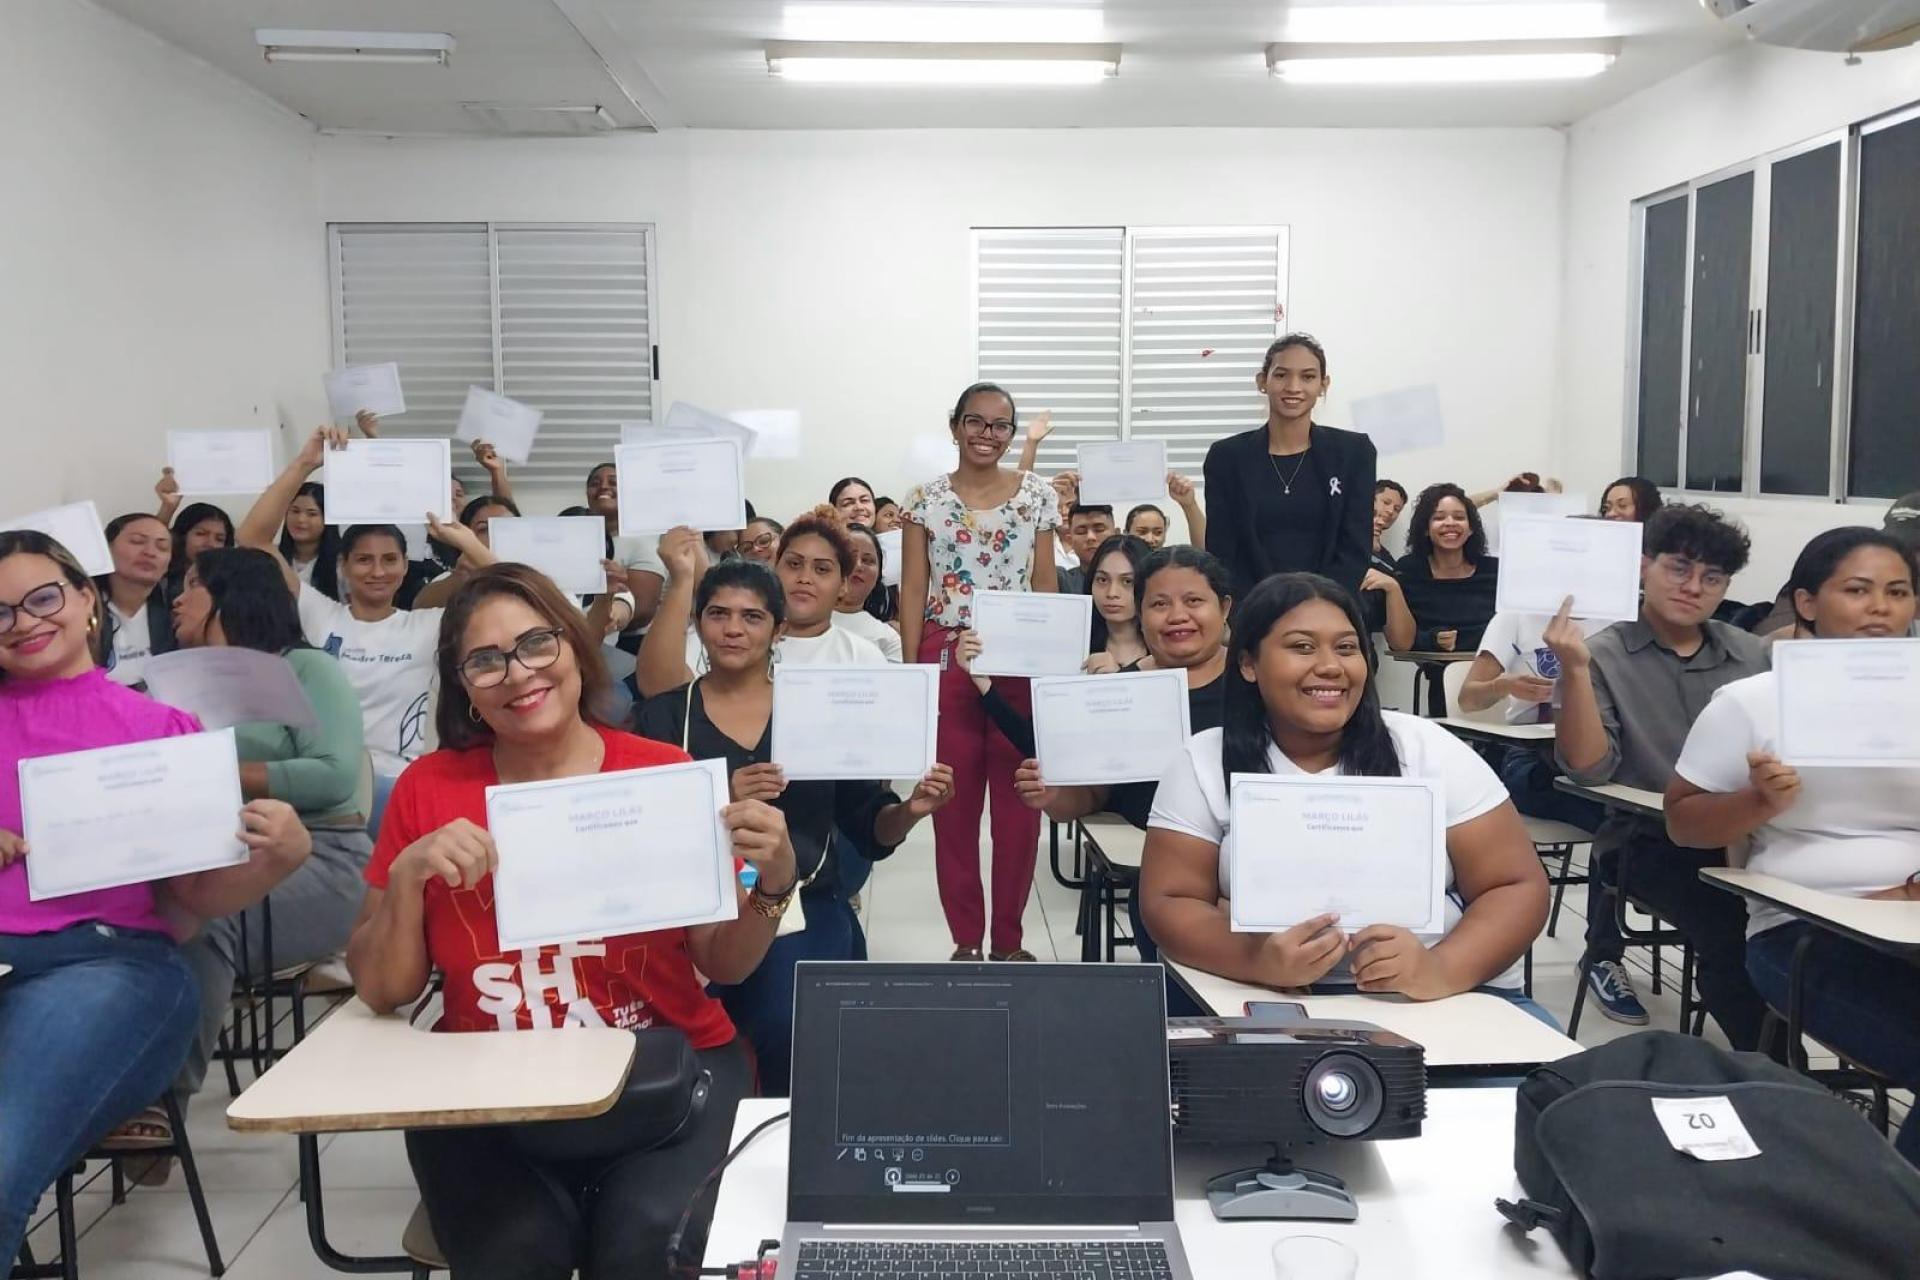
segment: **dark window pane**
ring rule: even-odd
[[[1853,390],[1848,493],[1864,497],[1896,497],[1920,487],[1920,123],[1919,119],[1863,136],[1860,141],[1859,222]]]
[[[1703,187],[1696,191],[1689,357],[1689,407],[1685,485],[1690,489],[1738,492],[1742,482],[1742,442],[1745,418],[1751,311],[1750,293],[1754,178],[1750,171]]]
[[[1765,372],[1761,454],[1761,489],[1768,493],[1824,496],[1829,492],[1841,149],[1838,142],[1774,164],[1771,175],[1764,359]]]
[[[1678,484],[1679,429],[1682,417],[1681,393],[1683,369],[1688,197],[1683,195],[1646,207],[1643,255],[1642,306],[1639,360],[1637,473],[1665,487]]]

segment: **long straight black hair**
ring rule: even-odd
[[[309,579],[309,586],[332,599],[339,600],[338,563],[342,554],[340,528],[330,524],[324,524]],[[305,482],[297,489],[295,499],[306,497],[315,502],[325,518],[325,487],[317,482]],[[281,555],[291,567],[294,563],[297,551],[292,537],[285,529],[284,524],[278,544]]]
[[[278,655],[306,643],[294,597],[286,588],[285,578],[277,562],[264,551],[242,546],[202,552],[191,564],[212,602],[211,616],[220,620],[228,645]]]
[[[1342,609],[1367,658],[1367,681],[1341,739],[1339,765],[1348,776],[1400,776],[1402,766],[1383,715],[1376,682],[1376,659],[1358,603],[1343,586],[1323,576],[1307,573],[1282,573],[1262,580],[1235,608],[1225,674],[1222,767],[1227,787],[1235,773],[1270,773],[1268,754],[1275,741],[1267,710],[1258,685],[1241,674],[1243,658],[1256,657],[1260,646],[1286,615],[1300,605],[1322,599]]]
[[[1102,541],[1089,562],[1083,585],[1083,594],[1092,595],[1095,574],[1102,561],[1110,554],[1118,551],[1128,560],[1134,578],[1134,595],[1136,602],[1136,628],[1138,624],[1138,588],[1142,565],[1151,551],[1145,542],[1136,536],[1123,533],[1115,533]],[[1090,652],[1098,653],[1104,650],[1109,637],[1106,622],[1097,606],[1090,610]]]

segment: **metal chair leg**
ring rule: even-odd
[[[169,1092],[163,1101],[173,1128],[175,1153],[180,1162],[188,1193],[205,1250],[211,1276],[218,1278],[224,1274],[225,1266],[219,1250],[205,1196],[187,1132],[183,1113],[176,1098]]]
[[[1560,870],[1556,879],[1552,904],[1546,934],[1549,938],[1554,936],[1570,876],[1570,866],[1573,853],[1573,846],[1567,845],[1562,855]]]
[[[1576,993],[1569,1020],[1567,1034],[1569,1038],[1576,1039],[1588,990],[1588,977],[1593,964],[1591,948],[1584,949],[1576,968]]]
[[[78,1280],[77,1237],[77,1217],[73,1191],[73,1170],[68,1170],[56,1181],[56,1214],[60,1247],[60,1263],[63,1280]]]

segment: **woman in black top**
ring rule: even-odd
[[[714,987],[730,1016],[755,1049],[762,1095],[784,1097],[790,1084],[793,966],[800,959],[866,959],[865,938],[838,879],[833,851],[836,827],[869,861],[888,857],[917,823],[943,805],[952,793],[952,770],[937,763],[904,803],[880,781],[787,782],[771,758],[773,643],[784,621],[784,597],[778,580],[762,563],[732,559],[709,569],[692,592],[674,584],[692,582],[691,569],[671,575],[653,625],[680,636],[693,613],[710,668],[706,676],[646,700],[636,718],[636,730],[646,737],[680,746],[697,759],[724,759],[730,773],[733,800],[766,800],[784,813],[796,858],[805,928],[777,937],[759,967],[742,983]]]
[[[1412,648],[1419,651],[1474,653],[1496,610],[1498,560],[1486,552],[1486,538],[1477,508],[1458,484],[1442,483],[1426,487],[1416,501],[1409,528],[1409,551],[1397,564],[1402,594],[1416,624]],[[1429,714],[1445,715],[1442,682],[1431,679]]]
[[[1277,572],[1308,571],[1323,574],[1356,592],[1368,567],[1377,450],[1366,435],[1314,424],[1311,413],[1329,385],[1324,349],[1308,334],[1290,334],[1271,344],[1255,383],[1268,400],[1266,425],[1214,442],[1204,464],[1208,506],[1206,549],[1226,563],[1236,596]]]

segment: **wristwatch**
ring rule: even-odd
[[[762,890],[761,883],[757,880],[748,895],[749,903],[754,911],[766,918],[778,920],[785,914],[792,902],[799,886],[797,878],[782,895],[776,897],[765,894]]]

